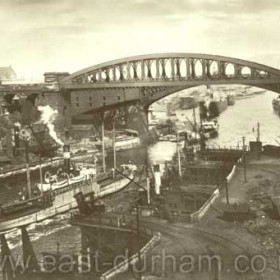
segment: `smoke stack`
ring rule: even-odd
[[[161,178],[160,168],[159,164],[155,165],[154,166],[154,171],[155,187],[155,193],[158,195],[160,195]]]
[[[69,174],[70,170],[70,146],[69,144],[65,144],[63,147],[63,152],[64,166],[65,172]]]

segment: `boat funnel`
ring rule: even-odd
[[[160,195],[161,178],[160,168],[159,164],[155,165],[154,166],[154,171],[155,187],[155,193],[158,195]]]
[[[63,147],[63,152],[64,166],[65,172],[69,174],[70,170],[70,145],[66,144]]]

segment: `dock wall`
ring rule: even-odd
[[[206,213],[210,207],[216,200],[220,195],[220,190],[218,189],[216,189],[211,196],[198,211],[195,212],[190,215],[191,221],[192,223],[200,221]],[[226,178],[227,182],[229,183],[232,179],[235,173],[236,169],[236,165],[234,165],[231,172],[230,173]]]
[[[118,274],[126,271],[127,269],[128,271],[129,266],[138,262],[138,253],[137,253],[132,256],[119,264],[106,272],[100,277],[100,280],[107,280],[111,279]],[[142,259],[152,248],[154,248],[161,240],[161,235],[160,233],[156,233],[144,247],[140,250],[140,255]]]

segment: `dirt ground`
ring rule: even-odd
[[[228,222],[220,218],[223,212],[224,205],[226,204],[226,194],[224,189],[218,200],[212,205],[210,209],[204,217],[200,224],[201,228],[207,228],[224,235],[231,239],[239,242],[242,246],[246,246],[251,254],[261,254],[267,260],[268,266],[265,275],[262,279],[279,279],[280,234],[280,221],[275,212],[273,216],[269,215],[267,209],[272,209],[271,197],[279,196],[280,192],[280,159],[264,156],[258,160],[250,160],[246,165],[246,183],[244,179],[244,168],[243,164],[237,166],[235,175],[228,186],[229,192],[229,200],[230,204],[246,204],[250,206],[250,211],[255,214],[255,218],[252,218],[242,223],[236,222]]]

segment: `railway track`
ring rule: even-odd
[[[219,235],[201,230],[202,229],[193,228],[179,224],[164,224],[153,221],[141,221],[141,223],[161,232],[165,236],[171,239],[174,244],[171,246],[179,245],[181,257],[183,254],[190,255],[190,254],[197,255],[208,255],[214,254],[222,257],[222,264],[228,269],[222,269],[215,277],[209,273],[189,273],[185,279],[194,280],[214,279],[219,280],[263,280],[262,276],[259,274],[240,274],[234,271],[234,261],[237,255],[244,255],[248,256],[248,249],[241,246],[237,243]],[[165,249],[172,249],[170,246]]]

